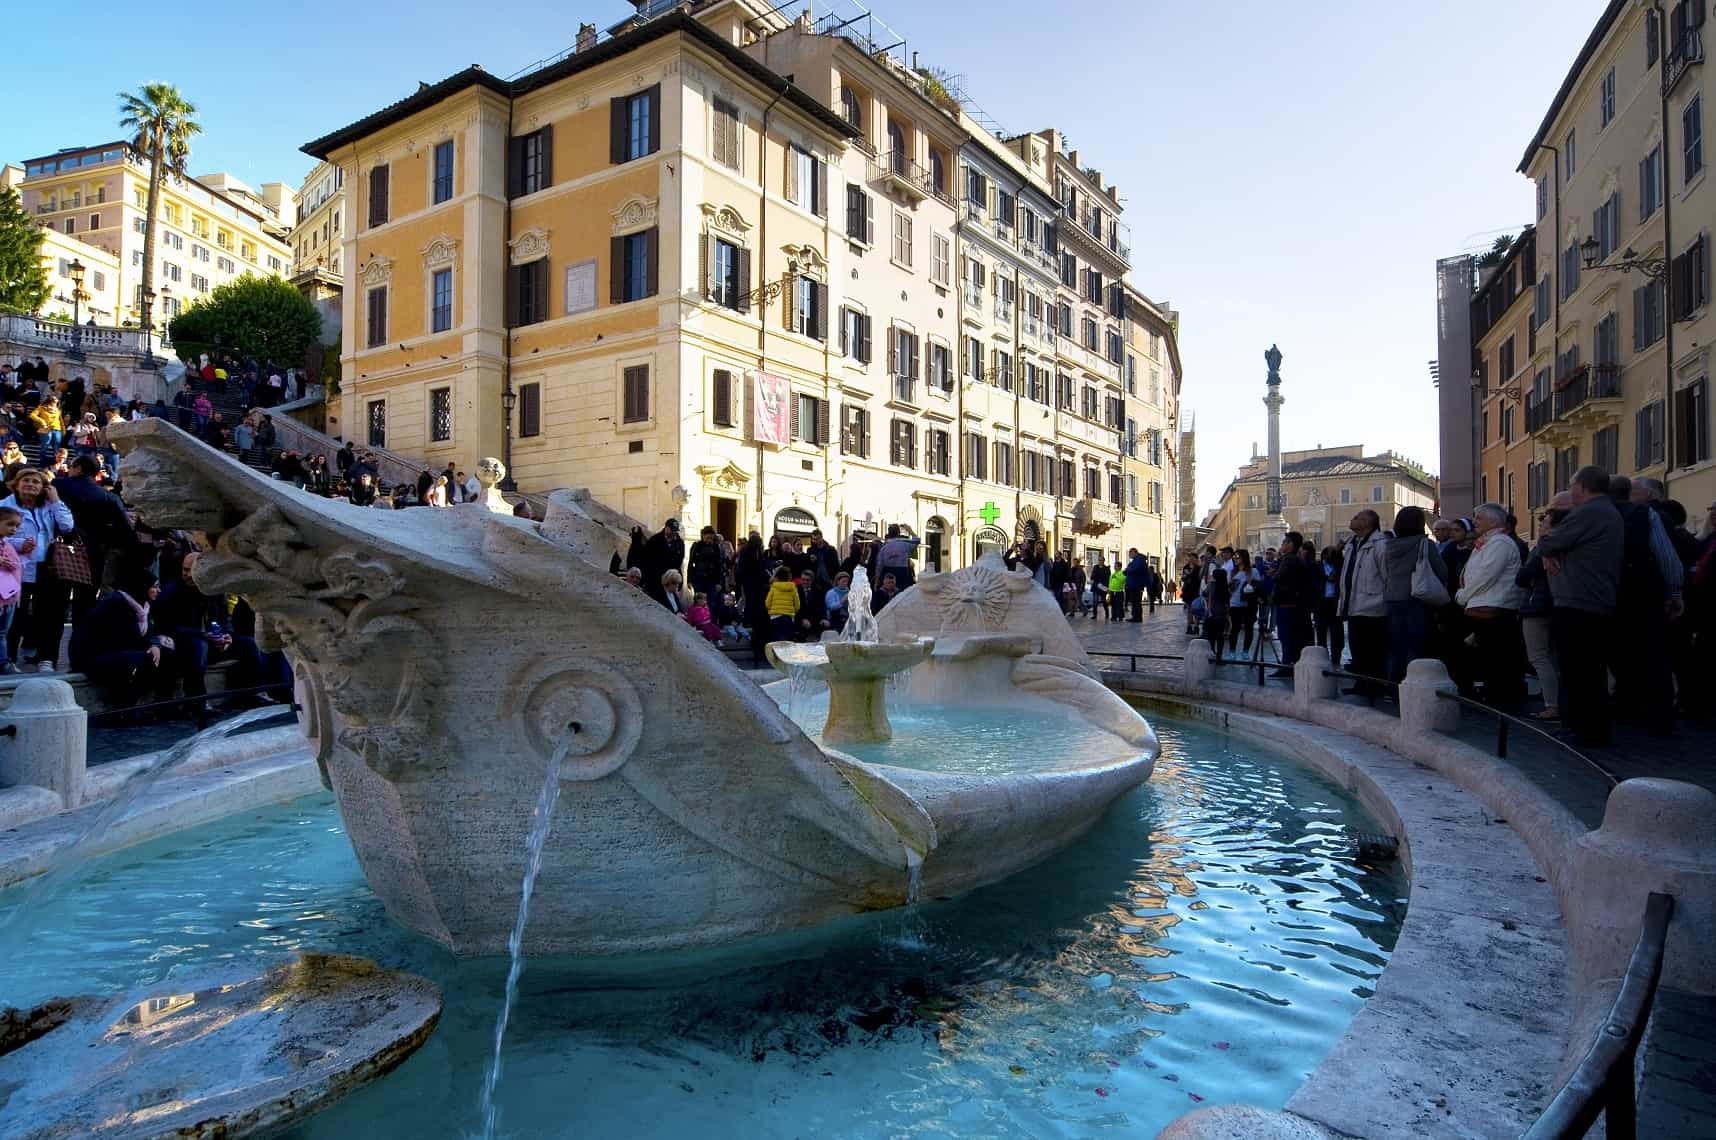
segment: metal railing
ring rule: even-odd
[[[87,719],[91,726],[120,724],[136,718],[141,714],[152,714],[195,705],[197,729],[204,729],[214,719],[208,706],[212,702],[252,696],[290,697],[293,687],[287,683],[241,689],[226,689],[204,694],[142,704],[91,714]],[[280,703],[280,712],[301,712],[301,705]]]
[[[1608,1140],[1633,1140],[1637,1135],[1637,1092],[1634,1081],[1635,1059],[1659,987],[1668,927],[1674,908],[1674,896],[1654,891],[1648,896],[1640,934],[1613,1004],[1580,1063],[1531,1128],[1524,1135],[1523,1140],[1573,1140],[1586,1135],[1602,1115]]]
[[[1542,737],[1561,749],[1573,755],[1599,773],[1612,786],[1619,785],[1620,779],[1592,758],[1552,732],[1529,720],[1502,711],[1481,701],[1453,692],[1443,690],[1437,692],[1437,698],[1455,701],[1459,704],[1493,716],[1497,719],[1496,757],[1503,759],[1508,758],[1509,738],[1509,726],[1513,725]]]
[[[1129,672],[1137,672],[1137,661],[1142,660],[1160,660],[1178,662],[1182,662],[1185,658],[1176,655],[1093,650],[1086,650],[1088,656],[1099,657],[1125,658],[1129,660]]]

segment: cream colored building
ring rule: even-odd
[[[52,292],[40,310],[45,316],[69,320],[73,314],[73,262],[85,266],[83,290],[86,295],[76,310],[80,320],[87,321],[93,318],[98,325],[116,325],[119,310],[120,280],[118,259],[106,250],[65,234],[43,220],[38,220],[43,236],[40,256]],[[0,165],[0,189],[20,189],[25,169],[15,164]]]
[[[444,465],[505,452],[523,489],[575,485],[652,526],[671,515],[736,536],[821,530],[839,543],[898,525],[924,539],[920,564],[950,568],[1032,533],[1060,548],[1119,551],[1125,530],[1120,360],[1062,347],[1053,326],[1060,268],[1055,232],[1092,202],[1054,197],[1060,137],[1052,132],[1000,140],[967,118],[948,94],[853,30],[780,14],[762,0],[716,0],[622,23],[605,39],[586,24],[568,55],[511,82],[472,67],[305,147],[345,181],[343,387],[336,413],[348,437]],[[1055,374],[1082,377],[1113,401],[1055,406]],[[1077,185],[1113,205],[1114,189],[1081,168]],[[1103,326],[1121,332],[1119,299]]]
[[[1282,495],[1287,528],[1301,533],[1309,545],[1320,548],[1350,536],[1349,520],[1359,509],[1375,510],[1387,530],[1399,509],[1413,505],[1431,511],[1437,499],[1437,482],[1421,466],[1394,454],[1366,455],[1361,445],[1283,452],[1282,457]],[[1210,532],[1207,541],[1217,547],[1230,546],[1259,552],[1262,532],[1267,526],[1267,456],[1254,455],[1227,487],[1217,510],[1203,524]]]
[[[1697,528],[1716,493],[1716,456],[1712,452],[1709,372],[1715,323],[1710,312],[1710,246],[1716,203],[1708,168],[1716,157],[1705,137],[1709,109],[1703,101],[1703,1],[1665,5],[1660,20],[1654,7],[1617,0],[1606,7],[1553,99],[1518,168],[1535,182],[1537,233],[1532,321],[1536,340],[1525,412],[1535,453],[1530,467],[1528,505],[1541,506],[1581,465],[1593,463],[1624,474],[1666,479],[1669,494],[1683,502]]]
[[[1179,314],[1167,305],[1153,302],[1129,283],[1125,285],[1124,431],[1122,445],[1126,503],[1121,549],[1138,548],[1160,568],[1175,566],[1179,547],[1181,488],[1179,401],[1182,372],[1177,338]]]
[[[252,272],[286,276],[291,262],[284,223],[274,202],[284,202],[290,192],[271,182],[260,195],[227,175],[216,175],[214,184],[198,178],[169,178],[162,189],[157,220],[155,288],[160,298],[153,315],[158,326],[218,285]],[[140,321],[145,219],[150,172],[148,160],[121,140],[99,146],[70,149],[26,161],[20,189],[24,208],[50,229],[106,251],[118,260],[117,324]]]

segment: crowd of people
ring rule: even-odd
[[[1316,552],[1295,532],[1254,560],[1247,550],[1207,546],[1185,564],[1180,583],[1187,605],[1187,633],[1208,639],[1217,654],[1252,654],[1256,634],[1277,638],[1281,675],[1289,676],[1305,645],[1323,645],[1351,679],[1350,694],[1387,700],[1415,658],[1439,658],[1462,694],[1508,712],[1525,712],[1531,676],[1542,704],[1529,713],[1588,745],[1609,741],[1612,717],[1623,717],[1661,735],[1674,731],[1676,716],[1704,717],[1698,694],[1709,692],[1710,657],[1716,646],[1716,539],[1711,521],[1694,536],[1683,504],[1666,498],[1662,483],[1586,467],[1542,510],[1534,546],[1519,538],[1517,519],[1498,503],[1484,503],[1467,518],[1430,519],[1421,507],[1402,508],[1388,526],[1370,509],[1352,516],[1350,538]]]

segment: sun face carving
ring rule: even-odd
[[[1004,573],[979,566],[971,566],[952,573],[926,576],[919,586],[933,597],[943,628],[977,632],[995,630],[1004,625],[1010,607],[1013,591]]]

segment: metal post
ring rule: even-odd
[[[1636,1090],[1634,1084],[1634,1076],[1637,1046],[1627,1050],[1608,1073],[1603,1090],[1603,1113],[1606,1136],[1611,1140],[1637,1140]]]
[[[1509,723],[1507,718],[1498,714],[1498,725],[1497,754],[1498,758],[1507,758],[1508,752],[1508,737]]]

